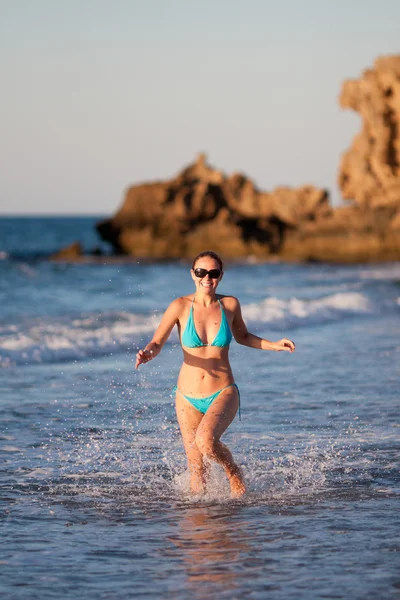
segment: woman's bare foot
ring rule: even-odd
[[[237,468],[234,473],[230,474],[228,477],[230,485],[231,491],[231,497],[238,498],[242,496],[247,492],[246,487],[241,470]]]
[[[190,479],[190,489],[191,493],[196,494],[202,494],[206,493],[206,489],[209,476],[209,466],[204,464],[201,470],[197,470],[192,471]]]
[[[205,487],[202,481],[197,478],[194,481],[192,477],[190,484],[190,492],[195,495],[205,494]]]
[[[205,483],[203,477],[198,473],[192,473],[190,479],[190,490],[192,494],[196,494],[196,495],[205,493]]]

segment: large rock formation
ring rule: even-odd
[[[395,223],[395,212],[393,208],[383,207],[373,209],[355,205],[336,208],[328,218],[320,218],[312,222],[303,223],[302,227],[289,232],[285,239],[280,252],[280,257],[285,260],[296,261],[318,261],[346,263],[355,263],[400,260],[400,222]]]
[[[113,218],[98,224],[97,228],[102,238],[112,243],[117,251],[135,256],[168,257],[189,257],[209,246],[227,256],[236,257],[250,255],[265,257],[280,250],[287,230],[297,228],[303,223],[331,213],[327,191],[309,186],[294,189],[281,187],[270,193],[259,191],[254,183],[244,175],[238,173],[228,176],[208,165],[203,154],[199,158],[171,180],[134,186],[128,189],[124,203]]]
[[[400,259],[400,55],[378,58],[373,69],[367,70],[359,80],[344,81],[340,100],[342,107],[358,111],[362,118],[362,131],[356,136],[351,147],[342,157],[339,172],[339,185],[344,199],[351,201],[351,205],[335,209],[327,218],[320,218],[311,223],[305,223],[299,228],[290,232],[283,245],[281,253],[285,258],[308,259],[349,262],[357,262]]]
[[[360,80],[348,80],[343,84],[340,100],[341,106],[359,112],[362,118],[362,130],[355,138],[351,147],[342,157],[339,174],[339,185],[344,199],[351,200],[362,206],[373,207],[400,205],[400,55],[377,58],[373,69],[366,70]]]

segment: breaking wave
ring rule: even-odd
[[[124,352],[130,349],[135,350],[142,342],[142,338],[154,331],[159,322],[159,315],[109,311],[105,313],[84,314],[78,317],[33,318],[25,320],[21,323],[0,326],[0,366],[5,367],[17,365],[82,360],[92,357]],[[271,329],[297,327],[340,320],[353,315],[360,315],[372,312],[373,308],[367,297],[359,293],[349,292],[330,295],[319,299],[305,300],[294,298],[283,300],[273,297],[267,298],[257,303],[243,305],[243,314],[246,322],[255,328],[268,324]]]
[[[245,321],[253,323],[270,323],[276,325],[290,327],[311,324],[329,322],[340,320],[349,315],[361,314],[372,312],[372,306],[368,298],[364,294],[353,292],[343,292],[323,297],[319,299],[305,300],[294,298],[283,300],[273,297],[267,298],[260,302],[246,305],[242,310]]]

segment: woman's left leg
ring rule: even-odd
[[[209,408],[198,426],[195,438],[196,445],[202,454],[217,462],[223,466],[230,482],[232,494],[237,497],[243,495],[246,489],[241,472],[227,446],[220,441],[220,438],[235,417],[239,404],[239,399],[238,390],[234,387],[228,387],[221,392]]]

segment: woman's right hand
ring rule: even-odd
[[[137,354],[136,355],[136,362],[135,367],[137,370],[140,364],[144,364],[148,362],[154,358],[154,352],[153,350],[149,350],[143,349],[144,350],[139,350]]]

